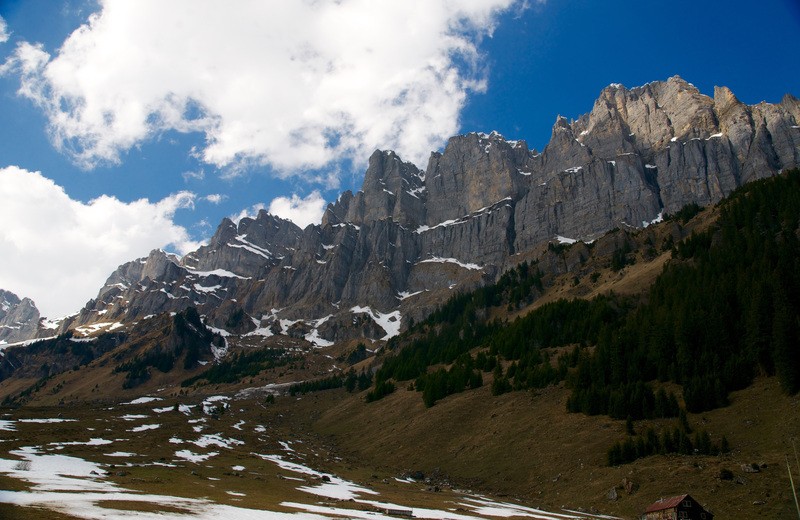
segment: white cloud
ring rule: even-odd
[[[53,58],[39,46],[21,43],[6,68],[13,66],[21,76],[21,94],[37,102],[46,112],[53,142],[85,167],[118,162],[126,150],[167,130],[205,132],[207,146],[199,152],[205,163],[232,171],[253,165],[270,165],[284,175],[325,167],[346,158],[362,166],[374,148],[390,148],[424,168],[429,152],[440,147],[446,138],[457,132],[459,115],[469,93],[486,90],[485,71],[478,48],[479,40],[492,32],[501,12],[524,3],[517,0],[322,0],[235,3],[193,0],[138,0],[101,0],[101,10],[73,33]]]
[[[0,43],[4,43],[7,42],[10,36],[8,32],[7,25],[7,24],[5,20],[1,15],[0,17]]]
[[[203,199],[215,205],[217,205],[224,201],[227,197],[226,195],[220,194],[212,194],[205,196]]]
[[[300,227],[303,228],[310,224],[320,224],[327,203],[318,191],[314,191],[304,199],[295,194],[290,197],[278,197],[272,200],[269,206],[268,212],[273,215],[292,221]]]
[[[110,274],[120,264],[145,255],[152,249],[171,245],[182,254],[195,249],[201,244],[192,242],[186,230],[172,221],[175,211],[193,206],[195,195],[189,192],[178,192],[156,203],[143,199],[127,203],[105,195],[85,203],[71,199],[60,186],[36,172],[31,172],[15,166],[0,169],[0,252],[3,267],[0,271],[0,287],[33,299],[45,316],[58,317],[77,311],[94,296]]]

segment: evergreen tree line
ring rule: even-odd
[[[707,431],[703,430],[691,434],[679,426],[661,429],[660,436],[653,427],[648,428],[644,434],[633,437],[628,437],[623,441],[618,441],[609,448],[607,455],[607,462],[610,467],[629,463],[635,461],[636,459],[658,454],[672,454],[691,455],[695,454],[710,455],[716,455],[730,451],[727,439],[723,436],[719,444],[713,443]]]
[[[369,388],[372,384],[372,377],[367,371],[363,370],[358,374],[352,368],[345,374],[335,374],[329,377],[320,379],[305,381],[291,385],[289,389],[290,396],[344,387],[348,392],[352,393],[356,391],[360,392]]]
[[[396,388],[392,381],[384,380],[380,380],[376,379],[375,387],[367,393],[365,399],[367,403],[375,401],[380,399],[394,392]]]
[[[486,369],[479,357],[487,355],[479,352],[478,359],[469,361],[474,368],[488,372],[494,369],[498,357],[518,361],[514,375],[516,388],[543,387],[563,379],[567,369],[553,369],[542,356],[540,349],[596,340],[602,329],[619,322],[627,305],[619,298],[599,297],[592,301],[578,300],[572,302],[561,300],[547,304],[510,324],[479,319],[489,307],[511,302],[510,298],[528,298],[511,289],[510,285],[525,279],[529,291],[537,290],[541,283],[541,273],[524,264],[501,276],[500,289],[490,286],[468,294],[454,296],[438,311],[403,335],[390,341],[388,350],[394,350],[403,339],[413,337],[412,342],[394,355],[387,357],[376,375],[376,381],[404,381],[413,380],[425,374],[429,366],[440,364],[451,364],[474,348],[487,345],[494,364]]]
[[[685,411],[681,410],[678,415],[679,419],[678,424],[671,427],[663,427],[659,435],[652,426],[647,428],[643,434],[635,435],[632,419],[628,417],[626,425],[628,436],[624,441],[618,441],[610,447],[607,453],[607,461],[609,466],[615,466],[632,462],[636,459],[658,454],[705,455],[717,455],[730,452],[729,442],[725,436],[721,438],[719,444],[712,442],[711,437],[706,430],[696,431],[692,436],[692,430]]]
[[[71,369],[76,370],[81,366],[87,365],[104,354],[112,350],[128,337],[122,332],[103,333],[88,341],[76,340],[73,336],[73,331],[68,331],[53,338],[39,340],[28,345],[12,346],[5,349],[0,356],[0,381],[4,380],[36,359],[47,359],[48,361],[40,365],[37,376],[46,377],[58,374]]]
[[[169,372],[174,366],[176,360],[176,356],[174,351],[165,350],[161,345],[157,345],[141,355],[137,355],[132,359],[117,366],[113,369],[113,373],[118,373],[125,372],[125,377],[122,386],[125,389],[133,388],[150,379],[150,367],[155,368],[163,373]]]
[[[550,354],[537,348],[524,353],[518,360],[513,361],[505,372],[501,363],[495,363],[492,368],[493,378],[491,390],[493,395],[497,396],[507,392],[532,388],[542,388],[558,382],[564,379],[571,364],[575,358],[575,354],[579,351],[579,347],[575,347],[571,354],[557,356],[557,367],[552,366]],[[494,359],[494,356],[489,356],[489,359]]]
[[[757,373],[776,375],[787,393],[800,391],[800,171],[794,170],[781,176],[747,184],[720,205],[720,217],[709,229],[673,246],[673,258],[651,288],[643,305],[613,294],[589,300],[558,301],[543,306],[511,324],[485,320],[488,308],[510,302],[514,284],[527,277],[541,281],[541,274],[527,265],[504,274],[503,287],[489,287],[467,294],[455,296],[429,318],[390,342],[390,350],[406,342],[406,347],[387,359],[376,375],[376,389],[371,398],[381,398],[393,381],[417,380],[420,392],[432,385],[426,404],[461,388],[458,373],[471,364],[474,370],[495,371],[493,393],[542,386],[566,379],[573,390],[567,405],[571,411],[639,418],[676,416],[676,397],[654,391],[648,381],[672,381],[682,385],[687,411],[698,412],[726,405],[729,392],[749,386]],[[458,361],[453,383],[442,383],[446,375],[423,376],[431,365],[451,365]],[[554,366],[542,349],[578,344],[569,355],[561,355]],[[698,210],[692,206],[672,217],[678,220],[690,219]],[[488,349],[471,361],[468,352],[478,346]],[[528,281],[529,293],[524,298],[532,298],[537,284]],[[504,374],[501,359],[513,362]],[[495,359],[493,367],[486,370],[488,359]]]
[[[481,372],[494,372],[492,391],[495,396],[508,391],[532,388],[542,388],[564,379],[570,367],[574,367],[579,359],[580,347],[575,347],[572,352],[557,358],[554,366],[548,353],[541,349],[596,342],[602,330],[618,326],[631,304],[622,298],[601,296],[592,300],[557,301],[549,303],[509,324],[496,321],[478,321],[475,314],[484,313],[486,308],[477,308],[474,301],[459,295],[448,302],[448,306],[455,302],[465,315],[455,318],[451,309],[418,325],[425,337],[418,337],[395,355],[387,358],[376,374],[376,381],[401,381],[416,380],[415,388],[422,392],[425,403],[430,406],[443,397],[483,385]],[[428,367],[435,364],[453,365],[448,369],[440,369],[434,374],[427,374]],[[467,352],[479,346],[489,347],[473,357]],[[505,372],[500,361],[503,359],[512,362]],[[373,397],[379,398],[386,394],[378,391]]]
[[[588,415],[608,415],[615,419],[624,419],[628,417],[635,420],[677,417],[681,410],[676,396],[673,392],[668,393],[662,388],[654,392],[650,384],[640,381],[615,386],[602,388],[597,385],[588,385],[588,388],[575,388],[566,402],[568,411],[584,413]]]
[[[449,395],[462,392],[468,389],[474,389],[482,386],[483,382],[481,371],[475,368],[475,360],[467,353],[460,355],[449,369],[441,368],[434,372],[426,372],[417,378],[414,385],[417,391],[422,392],[423,401],[427,407],[431,407],[437,401]]]
[[[748,184],[721,205],[719,219],[707,231],[694,235],[676,246],[672,260],[650,290],[648,302],[629,314],[621,327],[600,334],[594,355],[581,360],[572,380],[574,390],[571,402],[581,401],[579,411],[594,410],[593,405],[585,402],[601,398],[636,381],[673,381],[682,385],[687,411],[699,412],[727,405],[729,392],[747,387],[757,374],[777,375],[784,390],[792,395],[800,389],[800,236],[800,171],[795,170],[785,175]]]
[[[371,373],[366,370],[362,370],[357,376],[354,369],[351,368],[347,373],[345,377],[344,386],[348,392],[352,393],[357,390],[360,392],[371,387],[373,380]]]
[[[172,318],[172,331],[166,343],[158,343],[150,349],[119,365],[114,368],[113,373],[126,372],[122,387],[126,389],[133,388],[150,379],[150,368],[154,368],[163,373],[171,372],[179,358],[185,353],[182,367],[187,370],[194,368],[199,361],[201,349],[207,349],[210,344],[220,344],[223,340],[205,327],[195,307],[189,307],[182,312],[175,314]]]
[[[181,382],[181,387],[187,387],[199,381],[204,381],[208,384],[233,383],[237,382],[246,377],[253,377],[265,370],[287,365],[298,360],[295,356],[290,355],[287,350],[282,348],[264,348],[254,351],[243,351],[226,357],[202,373]]]
[[[327,378],[305,381],[291,385],[289,389],[290,396],[295,396],[298,394],[306,394],[306,393],[326,390],[344,387],[344,376],[337,374]]]
[[[701,212],[703,208],[696,203],[691,203],[682,207],[679,211],[674,214],[668,214],[664,215],[664,221],[676,221],[684,224]]]

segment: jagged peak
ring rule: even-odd
[[[260,221],[269,221],[276,222],[284,224],[290,224],[299,228],[294,222],[290,220],[271,213],[264,209],[260,209],[257,214],[255,220]]]
[[[556,138],[557,135],[565,133],[572,135],[572,123],[565,117],[559,114],[556,119],[552,128],[551,141]]]
[[[477,135],[479,139],[488,140],[486,139],[495,140],[501,140],[506,141],[505,137],[499,132],[493,129],[490,133],[480,132],[474,132],[475,135]]]
[[[502,143],[506,144],[512,148],[516,148],[523,147],[527,149],[527,141],[520,139],[509,139],[495,129],[488,133],[484,132],[473,131],[451,137],[448,141],[446,148],[461,142],[475,143],[480,146],[485,146],[489,142],[488,144],[497,143]],[[431,159],[441,157],[442,153],[431,153]]]
[[[553,126],[553,130],[554,134],[557,130],[570,130],[570,121],[566,117],[559,114],[557,116]]]
[[[369,159],[367,169],[364,176],[364,180],[360,192],[365,192],[377,188],[382,190],[386,189],[387,183],[396,185],[397,182],[409,181],[420,176],[421,171],[417,166],[412,163],[403,161],[394,151],[388,150],[387,151],[375,150]]]
[[[741,101],[737,98],[729,88],[724,86],[715,86],[713,98],[715,109],[718,114],[723,114],[731,108],[738,105],[742,105]]]
[[[160,248],[155,248],[145,257],[135,260],[147,267],[160,264],[166,261],[180,266],[181,261],[181,257],[174,253],[166,251]],[[128,265],[127,263],[122,265]]]
[[[789,93],[788,93],[783,96],[780,105],[784,107],[795,115],[796,122],[800,122],[800,99]]]
[[[13,292],[2,289],[0,289],[0,305],[5,306],[6,304],[11,305],[18,305],[22,300]]]
[[[666,81],[666,83],[671,84],[675,84],[680,86],[686,89],[694,90],[699,92],[699,89],[693,84],[685,80],[680,76],[676,74],[670,77]]]
[[[172,257],[178,257],[174,253],[170,253],[165,250],[161,248],[156,248],[151,251],[145,259],[145,260],[165,258],[169,259]]]
[[[227,217],[223,217],[218,227],[218,228],[227,227],[236,227],[236,224],[231,218]],[[253,218],[251,217],[242,217],[245,218]]]

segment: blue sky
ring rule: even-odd
[[[778,102],[786,92],[800,96],[800,6],[796,0],[669,2],[561,0],[424,0],[264,3],[252,13],[223,2],[1,0],[0,13],[6,28],[0,32],[0,212],[4,222],[0,238],[0,287],[34,299],[45,314],[52,317],[77,311],[117,265],[159,247],[184,253],[209,238],[222,218],[269,208],[302,224],[318,219],[323,207],[345,189],[358,190],[370,151],[390,147],[422,168],[430,151],[441,148],[450,134],[496,130],[511,139],[524,139],[539,151],[545,146],[558,113],[573,119],[589,111],[600,90],[612,82],[632,87],[678,74],[711,96],[714,85],[727,85],[745,103]]]

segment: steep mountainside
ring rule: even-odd
[[[53,382],[54,377],[70,373],[76,373],[77,386],[85,391],[84,399],[106,397],[114,391],[132,389],[148,391],[152,389],[144,383],[163,384],[165,379],[173,380],[185,378],[226,352],[225,340],[206,328],[196,310],[191,307],[172,316],[165,314],[134,324],[125,331],[108,332],[92,338],[78,338],[71,331],[53,338],[35,340],[28,344],[7,346],[0,354],[0,381],[5,381],[8,389],[22,390],[13,395],[7,392],[2,405],[21,404],[45,385],[52,383],[55,388],[49,395],[57,394],[64,384],[64,379],[58,384]]]
[[[222,477],[250,478],[263,491],[263,480],[251,478],[257,452],[243,443],[241,453],[210,443],[181,440],[180,427],[200,434],[206,422],[216,439],[256,432],[260,450],[266,432],[287,451],[294,432],[303,432],[309,461],[339,461],[368,482],[408,484],[408,475],[418,475],[431,497],[448,488],[509,496],[522,503],[554,510],[567,507],[624,518],[635,518],[657,497],[692,492],[720,518],[785,518],[793,510],[784,465],[799,428],[800,355],[800,169],[745,186],[712,207],[688,206],[646,229],[615,229],[591,243],[549,244],[536,259],[504,272],[496,283],[454,297],[374,353],[365,344],[343,343],[319,350],[294,337],[240,338],[253,343],[221,356],[230,342],[206,327],[194,307],[172,316],[166,313],[87,339],[69,333],[25,346],[7,346],[0,361],[1,403],[44,418],[63,413],[81,437],[109,410],[119,421],[147,420],[148,434],[124,436],[134,456],[182,464],[176,443],[191,442],[219,465]],[[37,445],[82,450],[85,442],[63,443],[60,428],[42,428]],[[128,465],[137,482],[155,481],[151,466]],[[244,330],[243,311],[231,314],[226,328]],[[124,414],[120,403],[142,403],[141,414]],[[195,473],[170,470],[171,474],[191,475],[190,489],[200,489]],[[229,473],[234,464],[248,467],[247,477]],[[155,443],[150,428],[170,435]],[[13,431],[14,442],[32,442]],[[296,335],[295,325],[284,324],[289,335]],[[327,456],[310,456],[323,447]],[[213,470],[203,459],[204,475]]]
[[[420,320],[457,290],[467,290],[496,280],[505,269],[535,255],[550,241],[593,240],[613,228],[640,228],[691,203],[702,205],[718,202],[740,185],[800,164],[800,101],[788,94],[779,104],[744,105],[725,87],[715,89],[713,99],[678,77],[631,89],[613,84],[602,91],[591,112],[572,122],[560,116],[554,126],[551,141],[542,153],[529,149],[524,141],[509,141],[496,133],[453,136],[442,153],[432,154],[425,172],[389,151],[376,151],[370,159],[361,192],[345,192],[327,210],[321,224],[301,228],[264,212],[236,223],[224,219],[209,244],[180,259],[159,251],[121,266],[79,314],[62,324],[61,329],[98,330],[195,305],[212,326],[234,333],[266,336],[281,333],[305,338],[320,346],[353,338],[387,339],[413,320]]]

